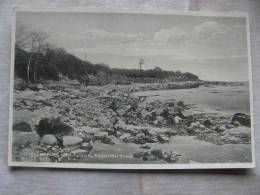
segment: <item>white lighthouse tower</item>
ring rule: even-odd
[[[143,70],[144,70],[144,59],[142,58],[140,58],[139,63],[139,67],[140,71]]]

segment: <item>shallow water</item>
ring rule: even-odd
[[[173,101],[173,102],[182,100],[186,104],[191,105],[191,110],[194,114],[205,113],[213,113],[225,115],[232,115],[237,112],[240,112],[250,114],[250,104],[249,85],[245,84],[244,85],[230,86],[217,86],[203,87],[189,89],[167,90],[143,91],[134,93],[135,96],[147,96],[146,102],[154,101],[159,100],[163,102],[169,102]]]

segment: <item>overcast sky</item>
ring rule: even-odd
[[[138,68],[138,62],[140,58],[144,58],[145,62],[144,69],[152,69],[157,65],[165,70],[169,70],[196,73],[201,79],[208,80],[239,81],[248,81],[248,75],[247,51],[246,34],[246,23],[244,18],[218,17],[185,16],[177,15],[160,15],[108,13],[104,14],[96,13],[19,13],[17,16],[17,24],[25,24],[36,30],[47,32],[49,36],[49,41],[82,59],[86,58],[93,63],[104,63],[114,68]]]

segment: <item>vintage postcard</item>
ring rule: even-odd
[[[116,169],[156,169],[251,168],[255,166],[254,155],[250,47],[248,15],[243,13],[165,12],[131,12],[70,9],[19,9],[14,12],[12,39],[11,89],[10,94],[9,166]]]

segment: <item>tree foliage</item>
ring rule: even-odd
[[[48,37],[46,33],[35,31],[24,25],[18,25],[16,33],[15,62],[15,75],[21,78],[28,83],[32,82],[36,83],[47,79],[56,80],[60,80],[60,75],[64,75],[70,79],[76,79],[81,83],[85,85],[91,84],[100,85],[111,83],[146,82],[162,81],[167,80],[178,81],[199,80],[198,76],[188,72],[182,73],[179,71],[164,71],[158,66],[151,70],[129,69],[112,69],[106,64],[102,63],[98,64],[94,64],[88,61],[84,61],[67,52],[63,48],[58,48],[51,44],[47,40]]]

